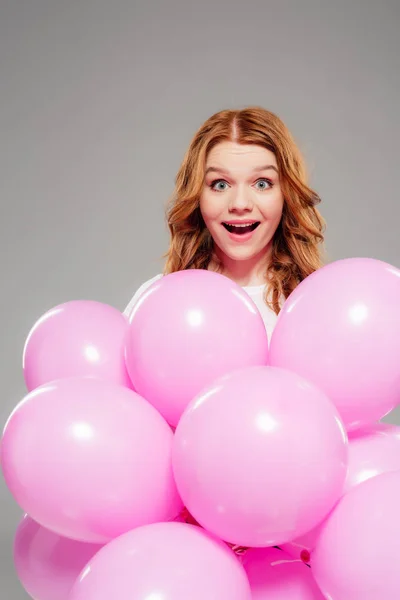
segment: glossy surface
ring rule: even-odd
[[[347,428],[354,429],[382,418],[400,402],[400,370],[399,366],[400,346],[400,271],[387,263],[367,258],[354,258],[331,263],[310,276],[299,285],[287,300],[280,315],[272,337],[270,349],[270,364],[290,369],[318,385],[336,405]]]
[[[224,544],[197,527],[179,523],[160,523],[139,528],[124,535],[112,542],[99,552],[88,565],[75,585],[68,600],[108,600],[112,598],[123,600],[251,600],[250,587],[244,569],[232,551]]]
[[[391,424],[377,423],[353,432],[349,434],[349,448],[348,470],[344,487],[343,494],[347,493],[353,488],[366,480],[389,471],[400,470],[400,427]],[[305,549],[310,555],[314,549],[324,522],[304,536],[282,547],[294,557],[299,557]]]
[[[25,514],[17,529],[14,544],[14,562],[17,575],[23,587],[31,597],[37,600],[68,600],[69,594],[77,578],[90,559],[101,549],[101,545],[78,542],[61,536],[44,528]]]
[[[174,518],[182,508],[173,478],[171,462],[172,431],[166,422],[152,406],[132,390],[96,379],[77,378],[61,380],[34,390],[14,410],[7,422],[1,444],[1,457],[3,474],[10,491],[23,510],[38,522],[61,535],[88,542],[103,543],[132,528],[147,523]]]
[[[399,599],[400,579],[400,521],[398,515],[400,503],[400,471],[394,471],[369,479],[346,494],[335,509],[320,534],[316,548],[311,558],[311,566],[315,577],[326,597],[335,600],[395,600]]]
[[[325,516],[340,497],[346,473],[347,459],[347,438],[335,407],[320,391],[295,374],[279,369],[267,367],[253,367],[232,374],[216,382],[198,396],[188,407],[176,429],[172,453],[175,478],[184,504],[193,516],[202,526],[230,543],[249,547],[279,545],[312,528]]]
[[[96,377],[131,387],[124,360],[124,342],[128,327],[128,320],[119,311],[111,306],[96,301],[73,301],[58,306],[45,313],[35,324],[29,334],[24,347],[23,360],[24,377],[28,391],[56,379],[78,376],[89,376]]]
[[[136,304],[130,316],[130,325],[126,349],[126,363],[135,389],[158,409],[172,426],[176,426],[182,413],[190,401],[206,386],[216,378],[238,368],[253,365],[266,365],[268,358],[268,340],[263,321],[258,309],[245,291],[231,280],[216,273],[203,270],[188,270],[167,275],[147,289]]]

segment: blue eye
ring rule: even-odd
[[[219,184],[224,184],[228,185],[226,181],[222,179],[217,179],[212,182],[210,186],[214,191],[225,191],[223,190],[227,188],[216,188],[216,185]]]
[[[265,185],[265,186],[261,188],[257,188],[263,191],[272,187],[273,184],[272,181],[266,178],[262,178],[257,181],[256,184],[260,183],[264,183]]]
[[[226,187],[222,186],[230,186],[225,180],[221,179],[216,179],[210,184],[210,188],[214,191],[220,192],[225,191]],[[261,191],[267,190],[273,187],[273,183],[270,179],[266,178],[260,178],[256,183],[256,187],[259,183],[263,185],[256,188]]]

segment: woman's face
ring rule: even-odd
[[[206,225],[214,241],[219,258],[224,262],[225,257],[230,260],[241,261],[251,260],[266,254],[271,246],[271,242],[281,219],[284,200],[282,194],[277,164],[274,153],[261,146],[253,145],[243,145],[232,142],[222,142],[214,147],[207,157],[204,187],[200,199],[200,210]]]

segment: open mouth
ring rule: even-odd
[[[240,235],[243,235],[250,232],[254,231],[260,224],[261,223],[257,221],[255,222],[246,223],[240,224],[233,224],[225,222],[222,223],[225,228],[228,232]]]

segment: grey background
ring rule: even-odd
[[[31,325],[50,307],[70,299],[96,299],[123,309],[140,283],[160,271],[168,239],[163,217],[165,203],[172,190],[175,173],[194,131],[209,116],[220,109],[258,104],[277,112],[292,130],[308,160],[312,183],[323,199],[322,212],[328,223],[327,248],[331,259],[352,256],[371,256],[400,266],[399,217],[399,108],[400,4],[397,0],[272,1],[190,2],[183,0],[128,2],[121,1],[1,0],[0,9],[0,153],[1,335],[0,339],[2,396],[0,407],[2,424],[24,393],[21,365],[22,347]],[[12,538],[21,513],[1,480],[0,553],[1,598],[13,600],[27,598],[14,575],[11,554]],[[388,420],[400,423],[400,411],[394,412]]]

